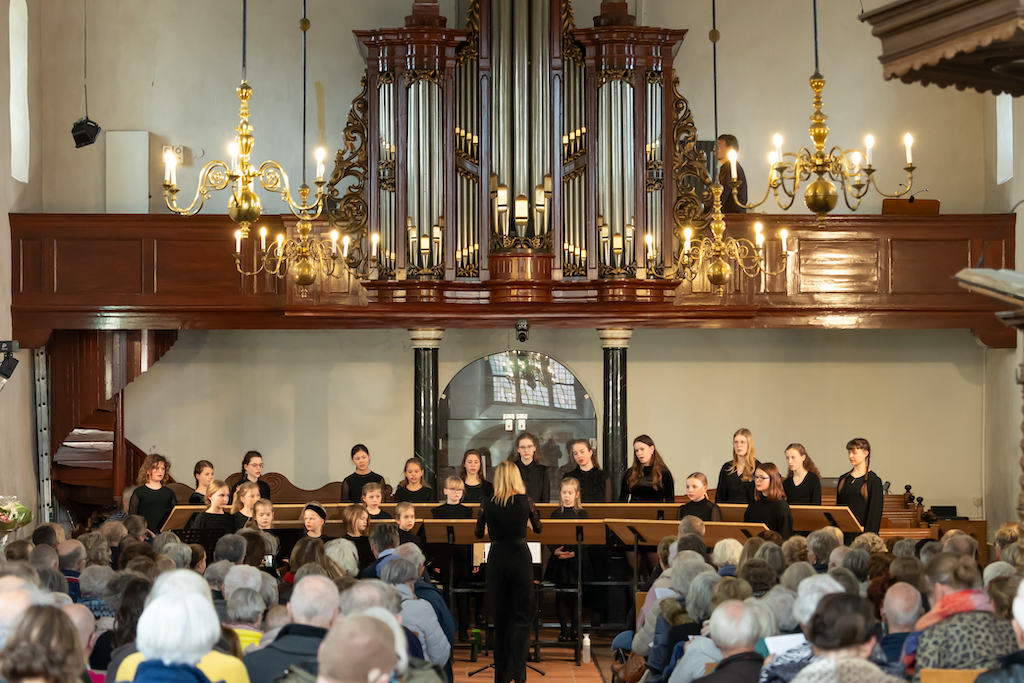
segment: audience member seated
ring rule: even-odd
[[[781,545],[787,567],[799,562],[806,562],[808,555],[808,547],[807,540],[804,536],[798,535],[794,535]]]
[[[201,544],[193,543],[188,545],[192,554],[189,568],[200,574],[205,574],[207,566],[207,554],[205,549]]]
[[[127,531],[126,538],[130,538],[135,541],[142,542],[150,538],[150,532],[147,526],[146,518],[140,515],[128,515],[124,520],[124,524]]]
[[[53,525],[43,524],[38,526],[34,529],[31,537],[31,541],[34,546],[48,546],[56,550],[57,543],[59,542],[57,532]]]
[[[421,548],[416,543],[405,543],[398,546],[395,552],[396,556],[401,557],[412,563],[417,570],[417,579],[413,587],[416,597],[429,603],[434,611],[441,627],[450,643],[454,643],[457,631],[455,620],[448,607],[443,595],[427,578],[425,571],[426,558]]]
[[[144,610],[145,604],[152,588],[152,582],[148,577],[133,574],[123,588],[115,613],[115,623],[111,643],[112,650],[110,654],[109,664],[106,668],[106,683],[125,680],[123,675],[118,668],[126,658],[137,652],[136,638],[138,621]]]
[[[97,621],[88,608],[80,604],[73,604],[63,608],[64,613],[68,616],[78,634],[83,660],[88,662],[95,644],[97,633]],[[89,679],[89,683],[103,683],[105,677],[103,673],[90,669],[86,664],[86,673]],[[80,679],[84,682],[85,676]]]
[[[59,566],[59,556],[56,550],[51,545],[37,545],[31,551],[29,559],[29,564],[38,570],[46,568],[50,569],[57,570]]]
[[[780,545],[773,542],[765,542],[757,551],[754,556],[757,559],[761,559],[767,562],[775,571],[777,576],[781,576],[785,570],[787,565],[784,553]]]
[[[738,577],[748,582],[752,588],[754,597],[762,597],[774,586],[778,583],[778,576],[774,568],[766,561],[755,557],[740,565],[737,573]]]
[[[0,678],[9,683],[81,683],[86,666],[78,633],[71,619],[58,608],[48,605],[30,605],[22,610],[4,648],[0,653]]]
[[[924,566],[928,565],[932,558],[942,552],[942,543],[939,541],[929,541],[920,546],[918,556]]]
[[[871,635],[875,622],[869,602],[863,597],[844,594],[825,595],[820,601],[807,631],[807,636],[817,654],[815,661],[810,662],[794,679],[794,683],[819,683],[823,681],[833,681],[837,683],[897,683],[902,680],[884,672],[868,659],[876,643],[875,637]]]
[[[727,601],[716,608],[710,617],[710,636],[715,645],[722,652],[722,659],[711,674],[697,680],[707,683],[745,683],[754,680],[761,669],[763,657],[754,651],[755,644],[759,637],[761,630],[754,611],[750,605],[736,601]]]
[[[792,613],[806,636],[810,629],[813,616],[821,600],[827,595],[844,593],[843,587],[831,577],[824,575],[819,575],[805,579],[799,584],[796,601]],[[804,644],[777,655],[761,670],[759,677],[760,683],[790,683],[815,657],[809,641]]]
[[[69,587],[67,579],[57,570],[48,567],[37,569],[40,580],[40,587],[47,592],[68,595]]]
[[[120,542],[129,534],[124,522],[109,520],[100,526],[99,532],[106,540],[110,548],[111,558],[110,563],[111,567],[116,568],[118,563],[118,555],[120,548]]]
[[[245,539],[235,534],[226,534],[217,540],[215,547],[214,560],[219,561],[225,560],[234,565],[238,565],[244,562],[247,546]]]
[[[85,546],[80,541],[72,539],[60,542],[57,547],[59,571],[66,577],[69,586],[68,593],[76,602],[82,597],[79,585],[80,572],[85,569],[87,561],[87,554]]]
[[[650,674],[648,678],[649,683],[660,683],[663,679],[663,671],[669,660],[672,651],[668,641],[671,628],[689,623],[691,619],[686,607],[687,597],[694,580],[703,573],[714,573],[712,567],[700,560],[690,560],[676,565],[673,574],[673,590],[675,594],[660,600],[658,613],[650,615],[654,620],[654,633],[647,659],[647,664]],[[641,631],[639,635],[644,636],[645,631]]]
[[[844,545],[840,544],[831,552],[828,558],[828,569],[829,571],[837,567],[842,567],[846,556],[852,549]]]
[[[706,532],[706,527],[703,520],[699,517],[692,515],[685,515],[680,520],[677,530],[677,536],[680,537],[687,534],[692,534],[697,536],[703,540]]]
[[[83,544],[86,550],[86,566],[102,566],[111,567],[111,549],[105,537],[97,531],[93,531],[80,535],[77,540]]]
[[[967,557],[972,559],[977,560],[978,550],[978,542],[970,536],[962,534],[954,536],[943,542],[943,552],[959,556]]]
[[[1018,650],[1002,658],[998,668],[982,674],[976,679],[976,683],[1024,683],[1024,583],[1018,586],[1017,594],[1012,604],[1012,619],[1011,624]]]
[[[828,572],[828,575],[834,579],[842,585],[846,593],[853,595],[861,595],[861,590],[860,585],[854,573],[844,567],[835,567]]]
[[[329,541],[325,546],[325,554],[336,563],[344,574],[351,577],[357,577],[359,572],[358,565],[358,551],[355,544],[351,541],[345,538],[339,538]]]
[[[211,603],[200,595],[182,592],[160,595],[150,602],[139,621],[137,642],[139,651],[144,659],[137,666],[133,679],[138,683],[167,683],[171,681],[194,681],[201,683],[208,679],[201,667],[202,660],[210,653],[220,637],[219,623]]]
[[[713,565],[717,568],[720,576],[734,576],[743,548],[739,541],[728,537],[717,542],[714,547],[711,560]]]
[[[842,567],[848,570],[854,575],[859,587],[859,593],[862,597],[865,596],[868,577],[868,567],[870,559],[869,553],[864,549],[851,547],[850,551],[846,554],[843,560]]]
[[[987,565],[983,571],[983,584],[986,588],[993,579],[1003,576],[1012,576],[1016,575],[1016,571],[1014,567],[1005,561],[997,560]]]
[[[121,550],[118,556],[118,568],[121,570],[126,569],[131,562],[138,557],[145,557],[155,561],[156,554],[148,543],[137,541],[127,536],[122,543]]]
[[[914,586],[902,582],[898,582],[889,587],[885,594],[881,611],[886,634],[881,641],[881,647],[889,662],[898,662],[905,640],[922,614],[922,596]]]
[[[100,628],[104,630],[112,627],[113,611],[104,600],[104,594],[108,584],[113,577],[115,573],[109,566],[92,565],[85,568],[79,578],[79,584],[82,596],[78,603],[88,608],[95,618],[99,620],[110,619],[109,623],[102,623]]]
[[[4,550],[4,558],[9,562],[18,561],[29,562],[30,554],[34,546],[30,540],[24,539],[20,539],[7,544]]]
[[[807,538],[807,561],[814,567],[816,572],[820,574],[826,573],[828,569],[830,554],[842,543],[834,535],[823,529],[819,529],[810,533]]]
[[[722,658],[722,654],[709,637],[699,636],[687,642],[679,642],[675,646],[664,674],[670,683],[689,683],[706,675],[706,664],[717,664]],[[712,611],[720,605],[730,600],[744,601],[752,596],[752,589],[746,581],[733,577],[722,577],[715,585],[712,592]],[[708,621],[703,626],[709,627]]]
[[[916,557],[916,548],[917,542],[915,539],[905,538],[903,539],[898,539],[893,546],[891,552],[896,557]]]
[[[340,602],[341,616],[348,616],[369,611],[373,609],[381,609],[397,618],[401,610],[401,596],[395,588],[378,579],[365,579],[360,581],[341,595]],[[424,661],[422,649],[419,638],[409,629],[404,625],[400,627],[404,636],[408,660],[411,666],[414,660]],[[430,662],[431,667],[435,666]]]
[[[985,592],[993,604],[994,614],[1001,620],[1008,621],[1012,620],[1012,603],[1016,596],[1017,590],[1021,581],[1021,577],[1015,576],[1004,576],[993,579],[985,588]]]
[[[409,561],[401,557],[394,557],[381,569],[381,579],[386,583],[395,587],[401,597],[401,618],[404,625],[418,634],[426,659],[442,667],[446,665],[451,652],[451,645],[442,629],[434,611],[428,602],[418,599],[413,591],[413,585],[419,575],[416,567]]]
[[[1013,522],[1009,522],[1002,525],[995,535],[994,544],[994,560],[1003,560],[1002,554],[1005,548],[1017,542],[1020,538],[1017,523]]]
[[[798,589],[799,584],[805,579],[815,575],[817,573],[812,565],[807,562],[796,562],[788,567],[783,573],[780,579],[780,584],[795,595]]]
[[[981,588],[981,576],[974,559],[940,552],[926,566],[926,574],[931,584],[931,609],[918,620],[914,632],[907,639],[904,646],[904,658],[908,674],[914,674],[915,683],[920,680],[920,670],[924,668],[960,669],[994,668],[1000,658],[1015,651],[1016,643],[1010,623],[996,618],[992,603]]]
[[[394,635],[388,626],[378,618],[360,615],[338,619],[327,635],[318,657],[318,681],[325,683],[387,683],[398,664]]]
[[[855,538],[850,544],[850,548],[854,550],[860,549],[865,551],[870,555],[876,553],[884,553],[889,551],[884,540],[876,533],[865,531]]]
[[[376,559],[360,574],[361,578],[379,578],[381,570],[390,560],[399,543],[398,527],[390,523],[382,523],[375,526],[369,537],[371,549]]]
[[[223,582],[223,602],[219,601],[215,602],[215,608],[222,623],[233,621],[229,615],[228,605],[233,594],[243,588],[248,588],[258,594],[262,587],[262,572],[255,568],[247,565],[237,565],[230,568],[225,575]]]

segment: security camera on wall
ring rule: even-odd
[[[12,375],[19,362],[13,355],[19,348],[17,341],[0,341],[0,354],[2,354],[2,360],[0,360],[0,391],[2,391],[8,380]]]

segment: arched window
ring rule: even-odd
[[[30,154],[30,131],[28,89],[28,14],[26,0],[10,0],[9,11],[10,85],[11,172],[15,179],[25,183],[29,182]]]

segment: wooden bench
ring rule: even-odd
[[[973,683],[981,673],[985,673],[985,669],[922,669],[920,678],[922,683]]]

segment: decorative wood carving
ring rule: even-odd
[[[563,328],[634,327],[669,328],[689,327],[879,329],[969,329],[989,346],[1013,348],[1015,335],[993,316],[1004,305],[957,289],[950,277],[962,267],[976,265],[981,257],[988,268],[1014,268],[1014,215],[888,216],[838,216],[829,218],[825,231],[818,228],[814,216],[764,215],[729,216],[729,233],[749,235],[751,222],[760,219],[769,235],[786,226],[799,250],[788,273],[762,281],[738,277],[723,291],[714,291],[700,275],[692,284],[668,280],[626,280],[601,286],[595,281],[542,281],[510,294],[507,282],[415,281],[365,283],[368,306],[339,305],[330,291],[305,300],[291,299],[274,278],[241,280],[233,266],[230,220],[225,216],[199,216],[184,220],[174,216],[11,214],[14,335],[27,349],[45,344],[52,330],[112,330],[388,328],[508,328],[524,316],[536,327]],[[56,258],[70,244],[92,259]],[[778,242],[767,242],[769,266],[781,259]]]
[[[900,0],[861,15],[860,19],[873,25],[872,34],[881,40],[883,73],[886,80],[897,78],[906,83],[936,84],[942,87],[954,86],[959,90],[971,88],[980,92],[1009,93],[1018,97],[1024,92],[1024,0]]]

